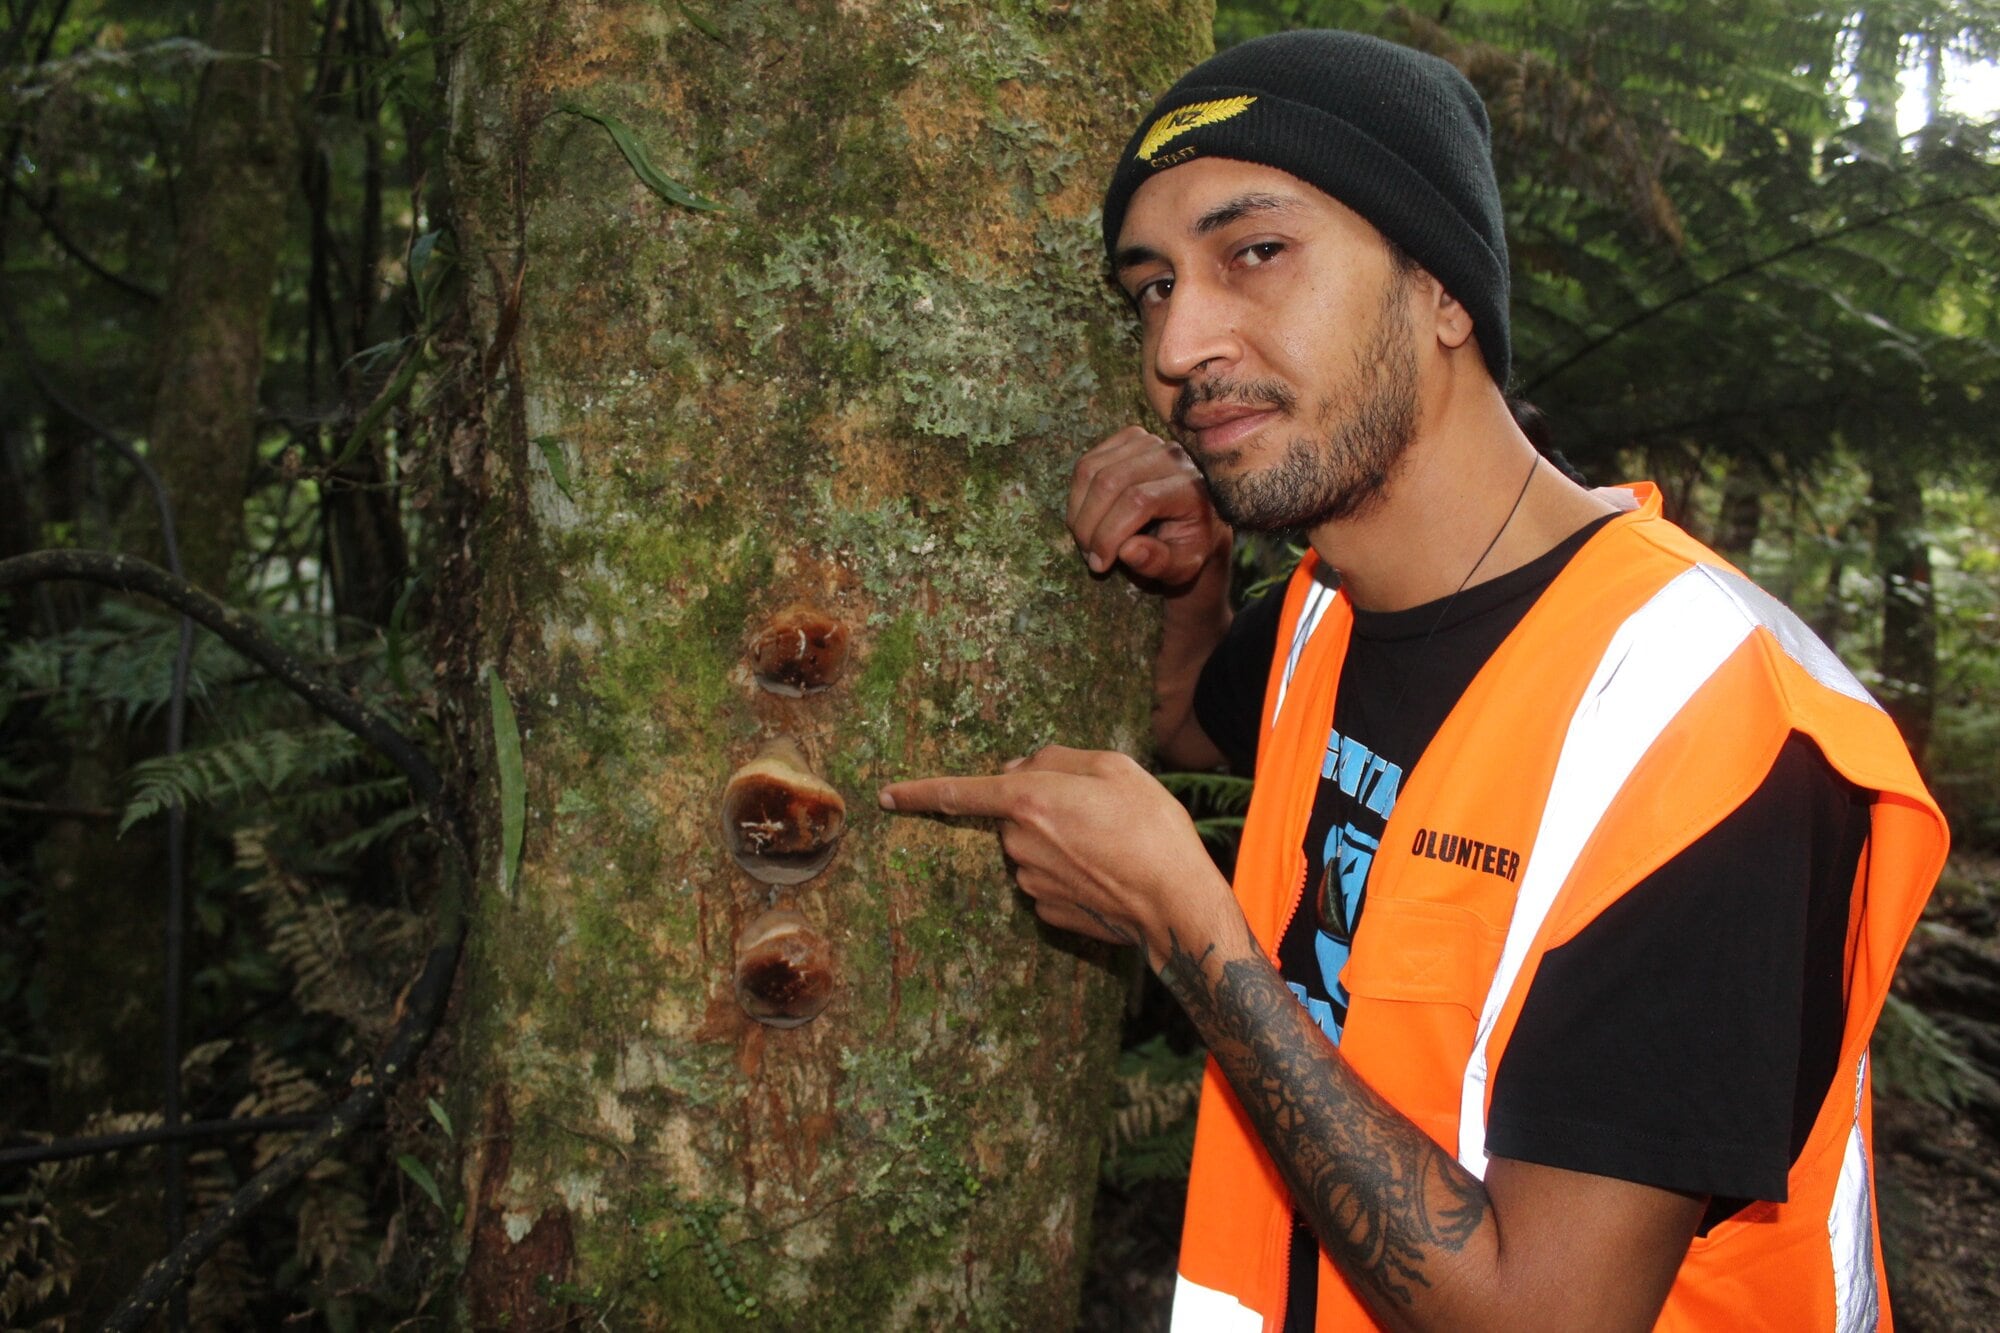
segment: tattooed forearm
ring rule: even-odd
[[[1489,1204],[1483,1184],[1366,1084],[1342,1061],[1252,942],[1249,957],[1217,962],[1213,945],[1196,958],[1174,936],[1160,977],[1194,1020],[1326,1251],[1347,1274],[1385,1306],[1407,1309],[1421,1302],[1416,1289],[1433,1287],[1437,1261],[1462,1252],[1488,1218]]]

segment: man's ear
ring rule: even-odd
[[[1455,350],[1465,345],[1472,337],[1474,331],[1472,318],[1464,306],[1433,277],[1431,281],[1434,293],[1431,309],[1434,332],[1441,346]]]

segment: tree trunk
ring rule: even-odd
[[[225,54],[206,70],[190,136],[182,224],[159,336],[160,381],[148,454],[173,500],[184,565],[190,580],[212,591],[226,591],[228,565],[239,539],[241,505],[255,431],[263,341],[283,216],[291,192],[295,129],[290,107],[303,39],[304,0],[225,0],[214,11],[207,40]],[[122,1110],[157,1107],[161,1082],[158,1023],[164,860],[157,823],[112,840],[104,826],[59,822],[43,852],[50,891],[45,966],[51,993],[59,1129],[74,1129],[72,1117],[113,1104]],[[66,802],[83,806],[118,805],[128,764],[159,748],[159,729],[107,718],[102,733],[78,745],[69,762]],[[64,468],[89,468],[95,443],[74,445]],[[51,473],[57,472],[55,439],[69,428],[50,418]],[[153,528],[151,496],[135,486],[136,502]],[[74,517],[73,500],[51,505],[51,519]]]
[[[292,110],[305,41],[305,0],[221,0],[212,13],[207,40],[222,54],[205,73],[188,141],[181,227],[159,330],[159,382],[148,453],[171,500],[187,578],[211,592],[226,593],[230,560],[240,540],[241,508],[256,428],[263,349],[283,216],[292,193],[296,130]],[[157,1108],[163,1078],[159,1060],[165,854],[157,820],[114,840],[101,825],[61,822],[43,852],[49,884],[46,970],[50,982],[59,1128],[73,1129],[72,1116],[114,1105],[123,1110]],[[68,764],[67,800],[83,806],[118,805],[129,765],[162,747],[161,726],[105,719],[102,732],[78,745]],[[132,494],[160,559],[151,495],[135,486]]]
[[[1882,586],[1880,669],[1882,701],[1920,765],[1924,759],[1932,723],[1937,666],[1936,607],[1919,471],[1907,457],[1881,453],[1869,459],[1876,570]],[[1872,8],[1857,18],[1856,96],[1862,105],[1861,129],[1872,136],[1869,145],[1890,158],[1902,152],[1896,121],[1903,33],[1893,14]]]
[[[390,483],[380,440],[368,440],[352,461],[326,478],[321,490],[323,557],[336,618],[335,631],[338,642],[349,643],[363,640],[390,623],[399,592],[408,574],[408,548],[399,510],[397,489]]]
[[[1901,460],[1877,458],[1872,473],[1872,506],[1876,529],[1875,544],[1877,572],[1882,582],[1880,673],[1882,700],[1919,763],[1923,761],[1932,726],[1938,665],[1936,600],[1920,482]]]
[[[1761,526],[1763,489],[1766,483],[1766,475],[1760,463],[1748,456],[1730,459],[1723,481],[1714,542],[1715,548],[1739,565],[1748,566]]]
[[[551,1328],[573,1317],[627,1329],[728,1327],[755,1310],[777,1328],[1070,1327],[1116,1025],[1117,987],[1104,953],[1040,929],[1007,880],[990,829],[885,818],[872,800],[879,781],[931,771],[988,770],[1047,741],[1135,750],[1145,729],[1150,625],[1140,597],[1085,575],[1059,521],[1071,460],[1134,410],[1132,346],[1101,280],[1096,208],[1104,179],[1145,103],[1208,46],[1208,6],[1179,0],[1048,3],[460,0],[449,154],[468,309],[430,504],[447,515],[438,657],[456,688],[484,864],[456,1036],[468,1319],[475,1327]],[[846,801],[847,830],[829,870],[791,888],[767,888],[736,867],[721,835],[729,774],[776,737],[790,737]],[[774,901],[794,905],[831,948],[831,1004],[803,1027],[769,1028],[745,1016],[733,983],[737,936]],[[786,698],[752,682],[745,645],[795,602],[837,619],[852,636],[846,671],[826,692]],[[525,756],[526,850],[506,891],[485,670],[512,695]],[[611,118],[660,171],[724,205],[722,213],[673,206],[646,188],[603,126],[565,107]]]
[[[189,580],[218,595],[227,595],[229,566],[241,537],[241,509],[253,460],[265,336],[284,225],[296,184],[297,104],[311,62],[308,0],[217,0],[207,28],[207,42],[221,54],[204,73],[189,138],[176,246],[160,323],[157,390],[150,431],[153,461],[172,499],[184,567]]]

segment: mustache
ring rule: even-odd
[[[1184,441],[1193,434],[1187,419],[1196,407],[1218,402],[1275,410],[1289,415],[1296,409],[1296,394],[1284,384],[1274,381],[1251,381],[1241,382],[1225,379],[1208,379],[1198,383],[1191,381],[1184,383],[1177,395],[1171,411],[1171,424]]]

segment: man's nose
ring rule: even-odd
[[[1209,284],[1178,282],[1170,295],[1153,353],[1155,371],[1163,380],[1178,381],[1190,378],[1206,363],[1217,362],[1213,369],[1229,366],[1241,355],[1236,306],[1226,295]]]

